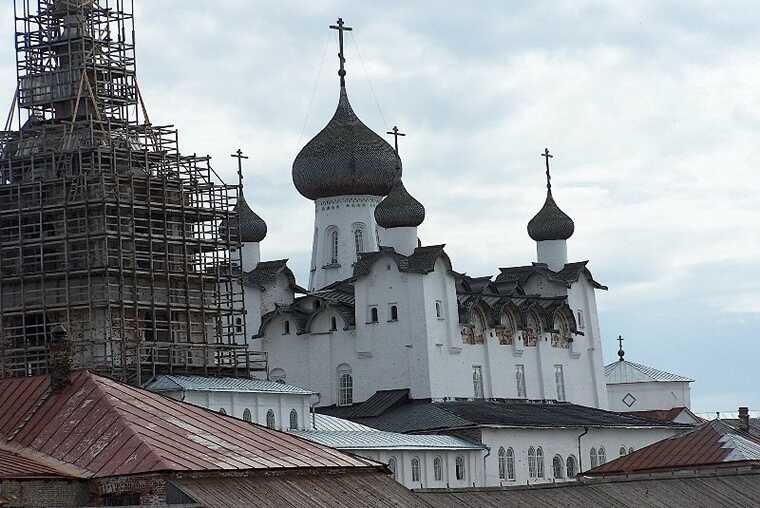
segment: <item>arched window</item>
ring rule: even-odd
[[[286,382],[286,374],[284,370],[280,368],[275,368],[270,371],[269,378],[270,380],[278,383],[285,384]]]
[[[564,462],[561,456],[555,455],[553,458],[552,466],[553,468],[553,477],[556,479],[560,479],[564,478]]]
[[[379,318],[378,309],[377,307],[371,307],[370,310],[370,322],[375,323],[379,322]]]
[[[353,382],[351,368],[347,364],[343,364],[338,369],[338,405],[344,406],[353,404]]]
[[[336,331],[337,329],[337,320],[335,316],[332,316],[331,319],[331,326],[330,330],[332,331]]]
[[[390,457],[388,461],[388,467],[393,474],[394,479],[397,479],[397,462],[395,457]]]
[[[598,465],[598,457],[596,449],[592,447],[590,450],[590,463],[592,469]]]
[[[275,415],[274,411],[270,409],[270,410],[267,411],[266,416],[266,426],[270,428],[270,429],[274,429],[276,424],[275,419]]]
[[[577,467],[577,462],[574,456],[570,455],[567,459],[566,464],[566,470],[567,478],[574,478],[578,474]]]
[[[218,412],[223,415],[226,415],[227,414],[225,409],[223,407],[221,408],[220,408]]]
[[[534,480],[537,476],[536,453],[535,448],[531,446],[528,450],[528,459],[529,477]]]
[[[606,463],[606,451],[604,447],[600,447],[598,451],[598,459],[599,465],[602,465]]]
[[[628,454],[632,454],[634,451],[635,450],[631,447],[629,447],[628,452]]]
[[[625,446],[621,446],[619,449],[619,456],[625,456],[627,453],[626,447]]]
[[[298,412],[294,409],[293,408],[290,412],[289,419],[289,428],[292,430],[298,430]]]
[[[437,318],[441,318],[443,317],[442,312],[442,302],[440,301],[436,301],[435,304],[435,313]]]
[[[433,463],[434,476],[434,480],[438,482],[442,481],[442,459],[439,457],[435,457]]]
[[[286,335],[290,334],[290,322],[287,320],[285,320],[283,324],[283,334]]]
[[[354,231],[355,250],[358,259],[359,253],[364,252],[363,231],[361,227],[357,227]]]
[[[390,317],[391,321],[397,321],[398,319],[398,307],[395,305],[391,305],[390,310]]]
[[[411,461],[411,467],[412,481],[415,482],[419,482],[420,480],[420,462],[418,458],[413,458]]]
[[[247,422],[251,422],[252,420],[251,411],[247,408],[245,408],[243,414],[243,420]]]
[[[333,229],[330,234],[330,264],[337,264],[338,262],[339,238],[337,229]]]
[[[538,447],[536,451],[536,456],[537,474],[538,478],[545,478],[544,471],[544,456],[542,448]]]
[[[504,447],[500,447],[498,454],[498,469],[499,479],[506,479],[506,451]]]
[[[457,456],[455,462],[455,474],[457,480],[464,480],[465,476],[465,469],[464,458],[461,456]]]
[[[515,471],[514,450],[510,447],[508,447],[506,455],[506,459],[507,479],[513,482],[516,478]]]

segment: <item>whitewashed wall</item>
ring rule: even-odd
[[[690,382],[656,382],[625,383],[607,384],[609,406],[612,411],[625,411],[666,410],[675,407],[690,407]],[[629,406],[625,404],[623,400],[629,392],[637,400]]]

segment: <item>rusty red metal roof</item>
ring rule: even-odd
[[[60,470],[49,464],[31,457],[25,456],[0,444],[0,479],[29,479],[34,478],[38,479],[69,478],[73,478],[66,471]]]
[[[702,424],[694,429],[655,443],[585,472],[584,475],[595,476],[614,474],[622,474],[663,470],[717,466],[731,466],[743,464],[760,464],[760,440],[738,431],[719,420],[713,420]]]
[[[622,414],[653,420],[656,420],[666,422],[671,422],[685,411],[686,411],[696,419],[697,417],[692,414],[684,405],[666,410],[654,410],[630,411],[622,412]]]
[[[85,371],[77,371],[71,375],[71,384],[58,392],[51,393],[47,376],[41,376],[0,380],[0,405],[4,410],[0,415],[0,441],[35,451],[53,459],[80,469],[87,476],[99,477],[161,471],[196,471],[270,469],[379,467],[378,463],[357,457],[290,435],[177,401]]]

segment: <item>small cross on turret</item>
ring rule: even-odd
[[[235,153],[230,155],[232,156],[230,157],[238,159],[238,172],[239,186],[242,193],[242,186],[243,188],[242,180],[243,182],[242,161],[243,159],[247,159],[250,157],[243,155],[243,150],[239,149]]]
[[[393,135],[394,137],[394,146],[397,156],[399,152],[398,138],[406,136],[406,134],[399,131],[398,127],[396,126],[395,125],[391,131],[387,131],[386,134]]]
[[[618,350],[619,361],[624,361],[624,355],[625,353],[623,349],[622,344],[623,340],[624,340],[620,334],[618,339],[617,339],[619,343],[619,352]]]
[[[551,190],[550,174],[550,170],[549,159],[554,157],[549,152],[548,148],[545,148],[545,150],[540,156],[545,158],[546,169],[547,185],[547,190]]]
[[[344,44],[343,31],[352,31],[352,27],[344,26],[344,22],[342,18],[338,18],[336,25],[330,25],[329,28],[333,29],[338,31],[339,47],[339,69],[338,74],[340,78],[340,83],[341,87],[345,87],[345,77],[346,73],[344,65],[345,64],[344,49]]]

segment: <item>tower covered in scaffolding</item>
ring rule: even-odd
[[[151,124],[136,81],[133,10],[130,0],[14,0],[17,89],[0,143],[0,377],[46,373],[52,329],[63,324],[71,344],[73,364],[137,384],[160,372],[245,375],[265,366],[265,359],[248,352],[240,271],[239,226],[234,207],[241,193],[239,186],[223,184],[211,167],[209,157],[180,154],[176,129]]]

